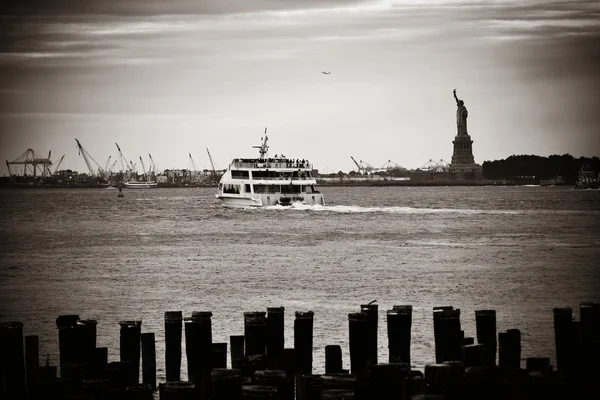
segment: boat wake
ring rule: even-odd
[[[359,213],[376,213],[399,214],[452,214],[475,215],[481,214],[504,215],[543,214],[569,214],[590,213],[590,211],[572,210],[554,210],[542,209],[520,210],[482,209],[464,209],[442,208],[426,208],[404,207],[365,207],[357,206],[335,205],[328,206],[318,205],[307,205],[300,203],[294,203],[290,206],[283,206],[279,205],[256,208],[256,210],[287,210],[302,211],[325,212],[330,212],[346,214]],[[600,213],[600,211],[591,213],[595,213]]]

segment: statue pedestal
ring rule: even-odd
[[[454,147],[450,168],[450,172],[454,177],[456,179],[462,179],[477,180],[483,178],[481,165],[475,163],[472,148],[473,141],[469,134],[460,134],[455,136],[453,143]]]

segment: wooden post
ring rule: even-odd
[[[355,393],[358,388],[357,378],[353,375],[347,374],[334,374],[330,375],[321,375],[321,381],[322,387],[321,396],[323,396],[323,393],[334,390],[346,390]],[[361,313],[356,313],[359,314],[365,314]]]
[[[278,398],[277,388],[272,386],[247,385],[242,385],[242,399],[271,399]]]
[[[216,368],[227,368],[227,343],[212,343],[212,358],[211,369]]]
[[[362,312],[367,315],[367,324],[368,328],[366,342],[365,344],[367,353],[367,366],[376,365],[378,362],[378,351],[377,353],[378,345],[378,304],[364,304],[360,306]]]
[[[410,369],[408,363],[391,363],[387,364],[372,365],[370,369],[367,387],[367,394],[369,399],[390,400],[405,400],[405,380]]]
[[[325,373],[330,374],[341,373],[343,368],[342,363],[342,348],[338,345],[327,345],[325,348]]]
[[[295,312],[294,331],[294,348],[296,352],[296,371],[302,374],[312,374],[313,350],[313,336],[314,314],[311,310],[307,312]]]
[[[265,355],[266,351],[266,312],[245,312],[244,315],[245,356],[256,355]]]
[[[209,398],[211,389],[212,348],[212,329],[211,322],[212,312],[193,312],[191,318],[185,318],[185,325],[186,351],[188,365],[188,380],[195,384],[196,389],[202,399]]]
[[[426,394],[443,394],[450,380],[451,372],[452,367],[448,364],[427,364],[425,367],[425,372],[424,376],[426,385]]]
[[[547,373],[551,372],[552,368],[549,357],[528,357],[526,360],[526,370],[529,372],[535,371],[540,372],[547,374]]]
[[[195,400],[196,395],[195,386],[192,382],[186,382],[179,381],[175,382],[168,382],[159,384],[159,396],[160,400]]]
[[[434,335],[435,355],[436,359],[436,363],[440,364],[444,361],[446,352],[445,343],[442,332],[440,331],[441,327],[440,328],[439,318],[443,313],[445,311],[453,310],[453,306],[437,306],[433,308],[433,317]]]
[[[156,362],[155,339],[155,333],[141,333],[142,353],[142,382],[150,386],[154,391],[156,388]]]
[[[364,345],[368,340],[369,334],[368,315],[365,313],[348,313],[349,323],[349,338],[350,360],[350,369],[352,374],[355,375],[358,380],[364,379],[367,370],[368,354],[367,346]]]
[[[499,333],[499,350],[498,365],[502,367],[513,369],[519,369],[521,365],[521,335],[519,329],[511,329],[504,333]]]
[[[553,308],[554,318],[555,342],[556,350],[557,370],[566,377],[570,375],[572,368],[573,346],[573,340],[572,336],[573,326],[572,310],[569,306],[564,308]]]
[[[94,354],[96,347],[97,320],[89,319],[91,320],[78,320],[75,326],[78,344],[78,361],[87,366],[94,364]]]
[[[270,308],[267,308],[267,341],[266,345],[267,359],[267,364],[268,368],[276,370],[282,368],[283,368],[284,336],[284,307],[274,307]]]
[[[165,352],[166,374],[166,382],[175,382],[180,381],[180,373],[182,352],[181,348],[182,336],[182,325],[183,317],[181,311],[168,311],[164,313],[165,323]]]
[[[241,377],[239,369],[226,369],[216,368],[211,371],[211,376],[213,388],[213,400],[241,400]]]
[[[303,393],[305,393],[305,398],[308,400],[320,400],[321,398],[322,384],[321,375],[314,375],[303,375],[304,388]]]
[[[231,367],[233,369],[238,369],[240,361],[244,356],[245,352],[244,349],[245,335],[230,335]]]
[[[293,386],[289,385],[286,379],[286,375],[284,371],[278,370],[259,370],[254,372],[254,384],[262,386],[269,386],[277,388],[277,392],[279,400],[294,400],[294,393]]]
[[[7,399],[16,400],[25,400],[27,397],[27,385],[24,347],[23,326],[22,322],[14,321],[2,323],[0,328],[3,332],[3,352],[4,360],[0,360],[4,365],[4,370],[5,388]]]
[[[56,324],[59,331],[59,358],[60,374],[61,378],[72,378],[74,366],[77,358],[77,338],[75,330],[77,322],[79,319],[79,315],[61,315],[56,320]]]
[[[477,341],[484,346],[483,365],[490,366],[496,365],[496,352],[497,348],[496,335],[496,310],[475,310],[476,323]]]
[[[29,336],[25,336],[25,359],[26,375],[28,392],[31,397],[32,391],[36,384],[38,379],[39,365],[39,340],[38,336],[31,335]],[[1,380],[1,374],[0,377]]]
[[[128,380],[128,384],[136,385],[139,384],[140,355],[141,341],[141,320],[135,321],[123,321],[119,322],[120,328],[120,360],[123,362],[129,362],[131,365],[131,375]]]
[[[485,360],[486,353],[486,349],[484,344],[478,343],[479,344],[466,345],[461,347],[461,358],[464,363],[464,367],[477,367],[486,365],[486,358]]]
[[[401,362],[406,363],[410,366],[411,361],[410,354],[411,339],[412,317],[412,305],[398,305],[387,311],[388,344],[389,352],[389,363],[396,363]]]

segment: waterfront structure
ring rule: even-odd
[[[296,202],[311,205],[324,205],[324,197],[315,187],[317,183],[316,178],[312,174],[312,165],[308,160],[290,159],[283,155],[267,158],[268,147],[267,143],[268,139],[265,128],[265,134],[261,146],[253,146],[259,149],[259,157],[251,159],[234,159],[221,178],[216,196],[225,207],[258,207],[272,205],[290,205]]]
[[[468,112],[463,100],[458,99],[455,88],[453,92],[457,105],[456,117],[457,119],[457,133],[453,141],[453,153],[450,165],[450,171],[451,179],[481,179],[483,178],[481,165],[475,163],[472,146],[473,141],[468,133],[467,124]]]

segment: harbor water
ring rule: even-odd
[[[224,209],[217,201],[212,188],[124,190],[124,198],[118,198],[116,190],[98,189],[0,190],[0,321],[22,320],[25,334],[40,336],[40,359],[58,363],[58,336],[55,321],[59,314],[78,314],[81,318],[98,319],[98,347],[109,347],[109,361],[119,361],[119,321],[142,319],[142,332],[156,332],[158,380],[164,381],[164,311],[180,310],[188,317],[192,311],[212,311],[213,342],[228,342],[230,335],[243,335],[243,312],[285,306],[285,347],[293,347],[293,311],[314,311],[314,373],[323,373],[325,345],[342,345],[344,368],[349,368],[347,314],[376,299],[379,306],[379,360],[386,363],[388,355],[384,313],[394,305],[413,304],[412,362],[416,369],[435,361],[432,315],[433,306],[451,305],[461,310],[461,322],[466,336],[475,337],[475,309],[496,309],[498,331],[517,328],[522,332],[522,357],[554,356],[553,307],[569,305],[577,311],[580,300],[600,301],[600,191],[553,187],[321,187],[327,206],[272,207],[261,209]],[[187,378],[184,351],[182,377]]]

